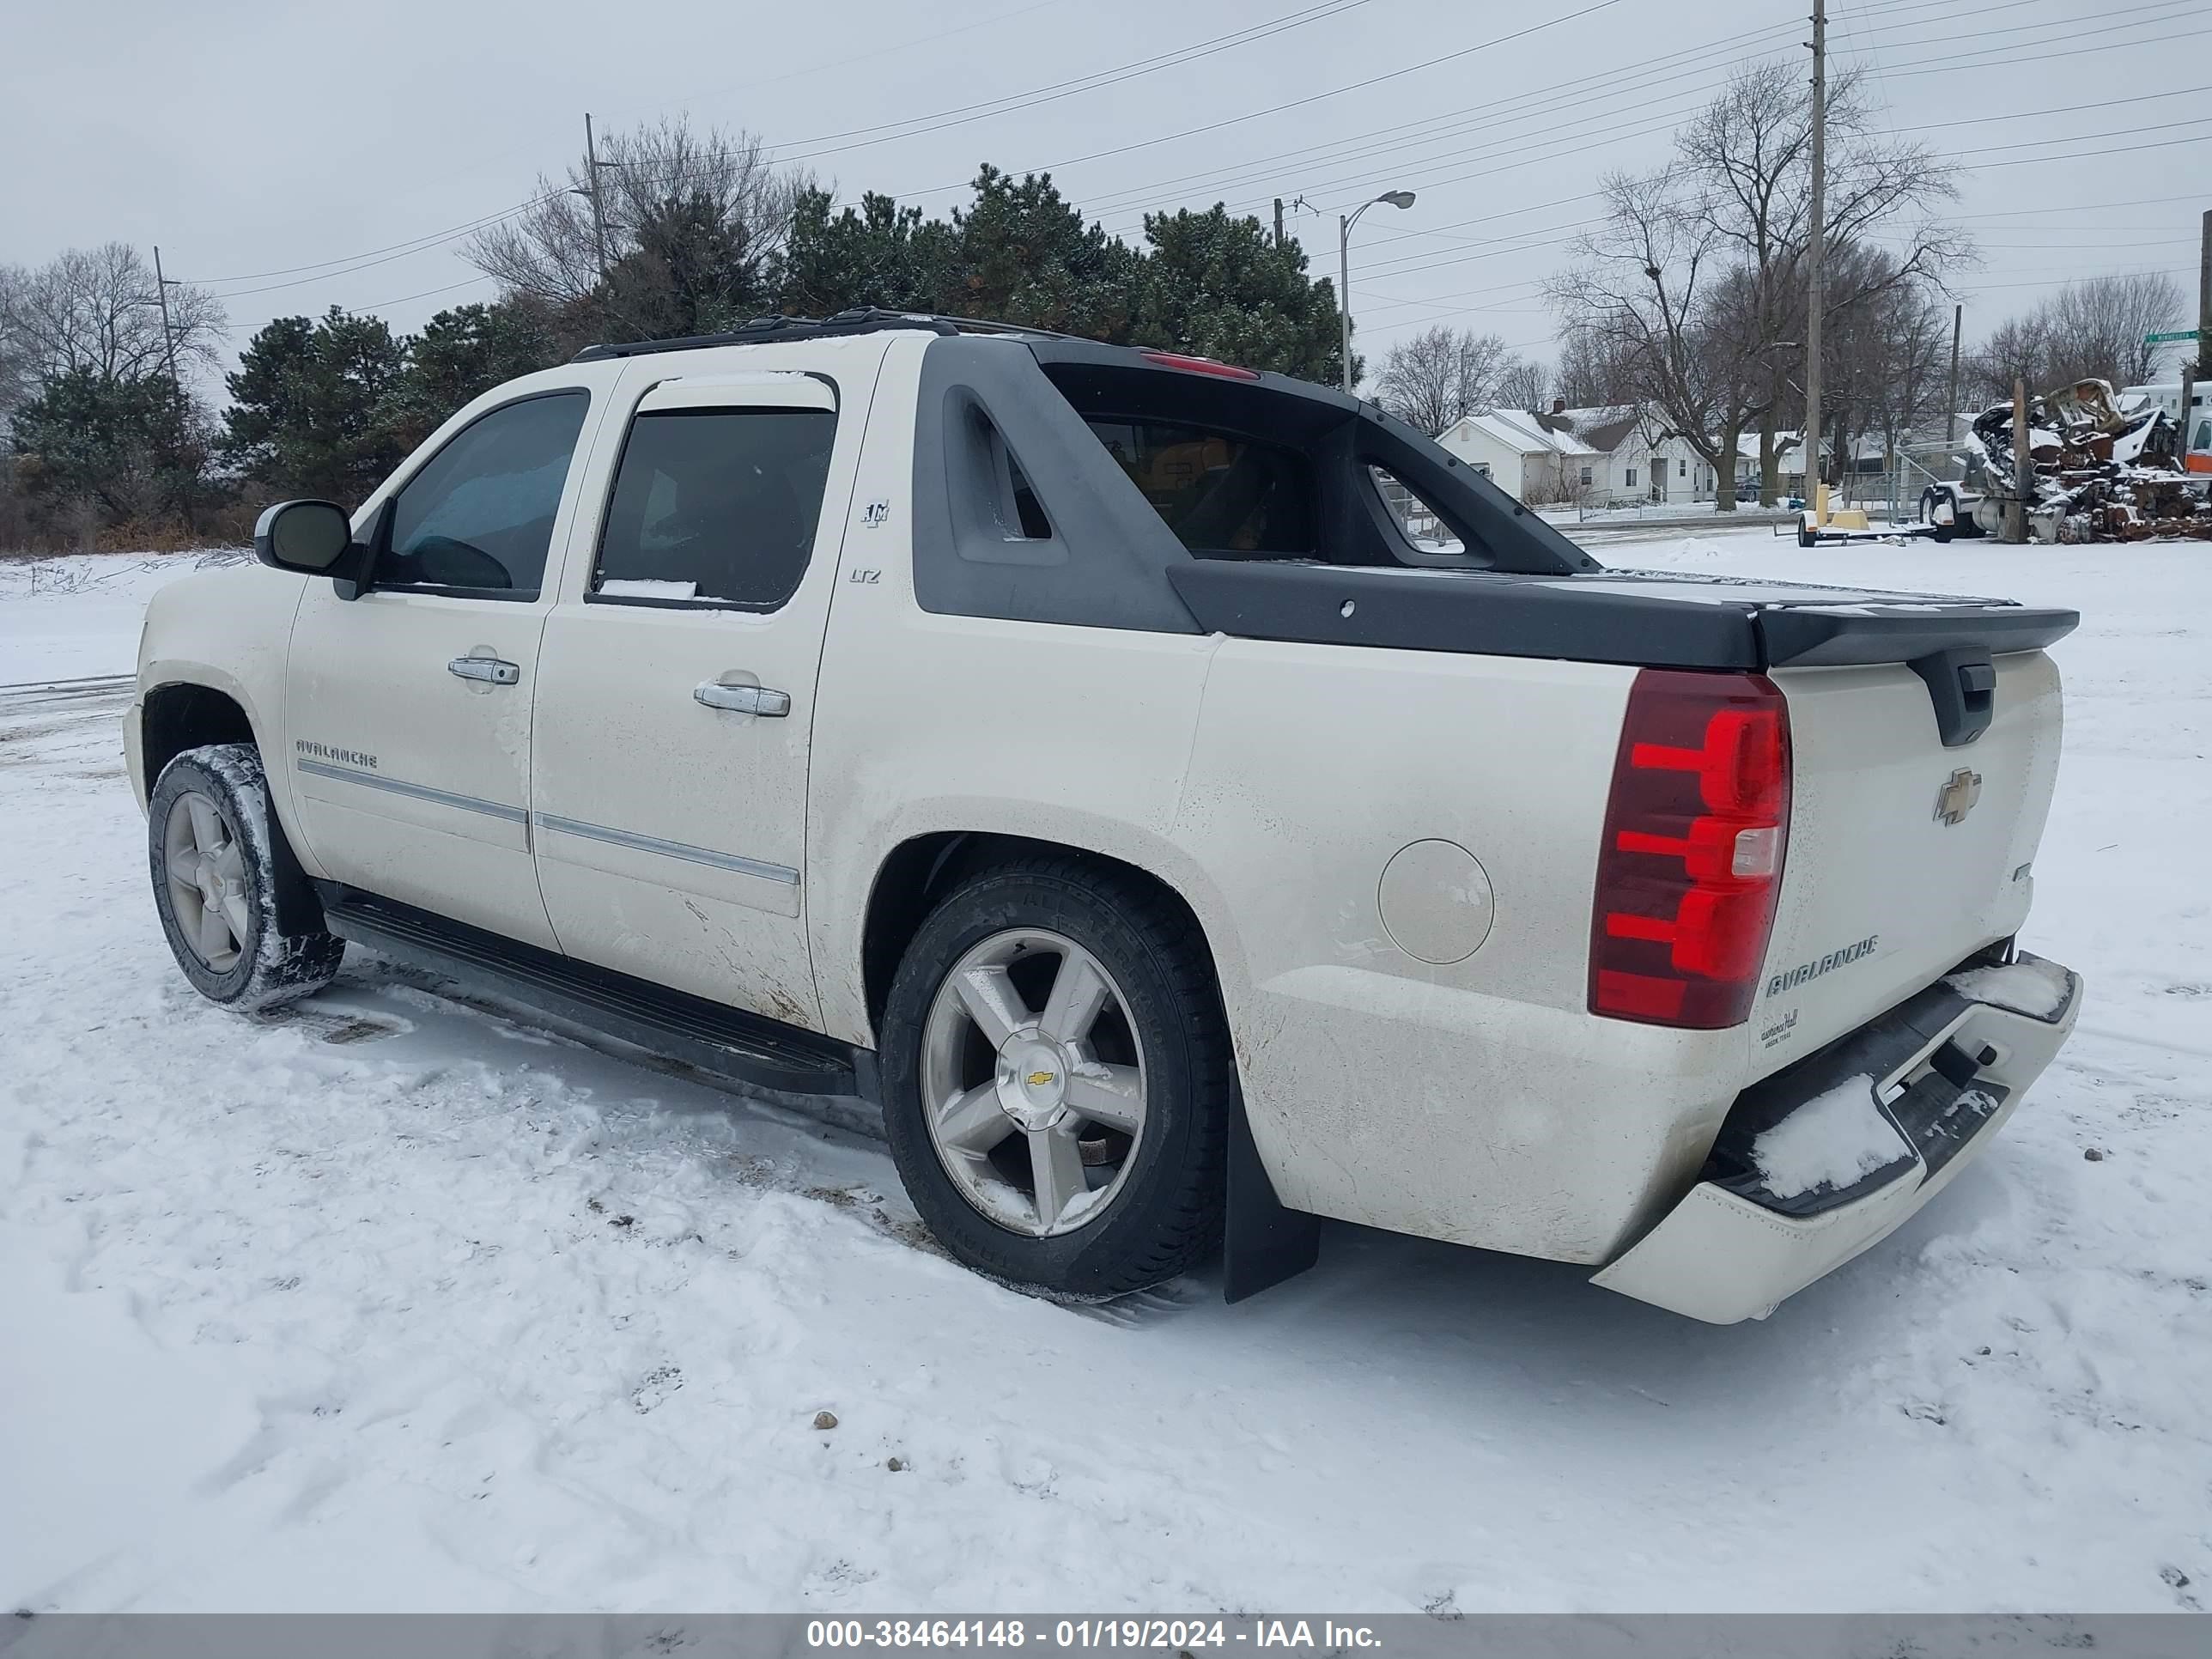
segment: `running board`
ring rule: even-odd
[[[755,1013],[673,990],[459,923],[342,884],[314,881],[331,932],[395,960],[518,1002],[689,1066],[750,1092],[769,1096],[837,1126],[881,1138],[875,1054]]]

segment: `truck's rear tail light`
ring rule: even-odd
[[[1140,355],[1147,361],[1159,366],[1189,372],[1246,380],[1257,380],[1261,377],[1257,371],[1200,356],[1157,350],[1145,350]]]
[[[1589,1006],[1598,1015],[1687,1028],[1719,1029],[1740,1024],[1748,1014],[1770,937],[1787,836],[1790,766],[1786,703],[1774,684],[1759,676],[1644,670],[1632,684],[1618,753],[1596,874]]]

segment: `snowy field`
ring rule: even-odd
[[[149,556],[113,556],[0,560],[0,684],[129,673],[134,669],[139,624],[149,599],[161,585],[206,565],[251,556],[244,550]]]
[[[254,1023],[204,1005],[172,966],[145,892],[143,829],[119,769],[117,689],[0,691],[0,1606],[45,1609],[1498,1610],[2193,1609],[2212,1585],[2212,549],[1796,548],[1755,531],[1608,548],[1610,562],[1992,593],[2080,607],[2084,627],[2057,648],[2070,694],[2066,753],[2026,942],[2088,977],[2080,1032],[1991,1151],[1903,1231],[1760,1323],[1708,1328],[1589,1288],[1578,1271],[1334,1227],[1317,1272],[1235,1309],[1203,1278],[1129,1306],[1074,1312],[973,1278],[921,1243],[884,1154],[620,1054],[522,1024],[355,951],[335,987],[289,1017]],[[139,607],[175,566],[125,559],[0,566],[0,683],[127,672]]]

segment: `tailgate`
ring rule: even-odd
[[[1769,677],[1787,697],[1794,769],[1790,837],[1764,983],[1752,1009],[1753,1075],[1763,1075],[1891,1009],[1983,946],[2015,933],[2031,906],[2033,864],[2053,791],[2061,736],[2060,680],[2054,663],[2039,648],[1982,658],[1996,672],[1988,725],[1978,738],[1946,746],[1929,679],[1904,662],[1771,669]]]

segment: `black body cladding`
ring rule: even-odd
[[[2073,630],[2080,613],[1978,601],[1913,601],[1919,609],[1883,613],[1881,599],[1845,593],[1825,604],[1692,600],[1665,597],[1663,581],[1650,594],[1623,592],[1609,573],[1602,587],[1565,580],[1479,573],[1414,576],[1405,571],[1195,560],[1170,577],[1206,630],[1242,637],[1680,668],[1743,671],[1950,659],[2041,648]],[[1989,722],[1986,695],[1972,736]]]
[[[1978,678],[1991,654],[2041,648],[2076,626],[2079,613],[1985,601],[1792,586],[1778,599],[1758,585],[1608,572],[1550,524],[1413,429],[1339,392],[1273,375],[1216,374],[1155,362],[1142,351],[1071,339],[952,337],[933,340],[925,358],[916,422],[914,559],[916,597],[928,611],[1022,620],[1308,642],[1723,671],[1926,661],[1947,744],[1970,743],[1989,722],[1990,698]],[[1304,556],[1185,547],[1086,422],[1175,422],[1291,450],[1310,465],[1313,551]],[[1413,490],[1461,545],[1449,551],[1410,542],[1373,482],[1378,467]]]
[[[1431,440],[1344,392],[1273,374],[1212,374],[1156,361],[1146,352],[1017,326],[858,309],[823,319],[763,317],[725,335],[589,348],[581,359],[904,330],[930,333],[915,415],[913,552],[915,597],[929,611],[1071,625],[1721,671],[1908,662],[1927,680],[1945,745],[1970,744],[1989,723],[1990,656],[2045,647],[2079,624],[2076,611],[1897,594],[1794,590],[1784,600],[1607,571],[1553,526]],[[1295,449],[1311,464],[1314,549],[1310,558],[1184,546],[1085,423],[1118,419],[1186,423]],[[1384,504],[1369,469],[1382,468],[1418,496],[1461,544],[1455,551],[1414,544]]]

